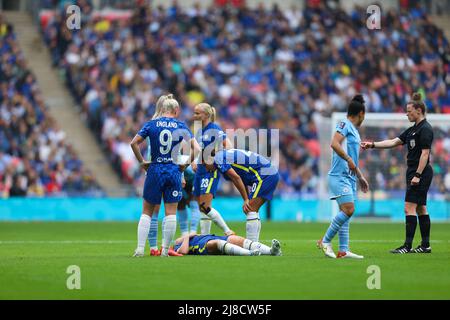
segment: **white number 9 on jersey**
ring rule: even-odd
[[[159,137],[159,141],[161,145],[160,147],[160,151],[161,155],[164,155],[170,152],[172,145],[172,135],[170,130],[165,129],[163,130],[162,130]]]

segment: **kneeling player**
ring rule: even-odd
[[[277,168],[273,166],[268,159],[256,153],[239,149],[230,149],[226,150],[221,150],[216,153],[212,164],[206,164],[207,170],[212,171],[216,168],[224,175],[225,179],[237,174],[243,182],[250,190],[245,190],[249,192],[248,199],[250,200],[245,200],[243,207],[244,212],[247,218],[246,227],[246,237],[253,241],[259,241],[261,226],[259,210],[266,201],[271,200],[278,183],[280,177]]]
[[[282,254],[279,240],[274,239],[272,241],[272,246],[269,247],[259,242],[252,241],[236,235],[222,236],[217,236],[213,234],[202,235],[198,235],[195,233],[191,233],[175,240],[174,250],[180,254],[201,255],[218,255],[222,254],[229,255],[247,256],[266,255],[281,256]]]

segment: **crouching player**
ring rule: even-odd
[[[249,256],[267,255],[278,256],[282,255],[280,243],[277,239],[272,239],[272,246],[270,247],[258,242],[252,241],[236,235],[222,236],[217,236],[213,234],[202,235],[198,235],[195,233],[191,233],[175,240],[174,250],[180,254],[201,255],[218,255],[222,254],[226,255]]]
[[[272,198],[280,177],[277,168],[272,165],[268,159],[256,153],[239,149],[219,150],[215,155],[212,163],[206,164],[207,170],[213,171],[217,168],[224,176],[227,179],[236,174],[241,178],[243,182],[250,190],[245,191],[249,191],[248,200],[244,201],[243,209],[247,219],[246,224],[246,238],[252,241],[259,241],[261,226],[259,210],[264,203]]]

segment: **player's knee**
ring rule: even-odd
[[[406,204],[405,203],[404,210],[405,215],[416,215],[416,210],[417,210],[419,209],[415,206],[410,205]]]
[[[351,216],[352,216],[355,210],[354,204],[352,203],[347,203],[349,204],[345,204],[341,205],[341,211],[345,213],[346,215]]]
[[[427,215],[427,210],[426,206],[418,206],[416,210],[418,215]]]

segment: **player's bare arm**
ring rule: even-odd
[[[420,157],[419,164],[416,171],[417,173],[422,174],[422,173],[426,166],[429,158],[430,153],[430,149],[423,149]],[[420,181],[421,178],[416,176],[411,180],[411,185],[419,185]]]
[[[238,190],[242,197],[244,201],[243,209],[245,213],[251,212],[251,208],[249,204],[248,194],[247,193],[246,188],[242,180],[239,175],[238,175],[234,169],[230,168],[225,174],[228,176]]]
[[[361,142],[361,147],[364,151],[365,150],[373,148],[378,149],[388,149],[393,148],[399,146],[403,144],[402,140],[397,137],[393,139],[392,139],[375,142],[373,141],[367,141]]]
[[[150,162],[144,160],[144,159],[141,153],[139,146],[144,140],[140,135],[136,135],[132,140],[130,144],[131,148],[142,169],[147,170],[150,164]]]
[[[332,138],[331,147],[336,153],[336,154],[342,158],[346,161],[347,161],[349,168],[352,174],[356,174],[357,172],[357,167],[353,160],[345,151],[342,147],[342,143],[345,138],[343,135],[338,132],[336,132]]]
[[[187,255],[189,251],[189,241],[190,235],[188,234],[182,237],[182,245],[178,248],[176,252],[185,255]]]
[[[367,193],[369,189],[369,184],[367,180],[364,176],[362,172],[358,167],[357,170],[357,177],[360,184],[361,190],[364,192],[362,193]]]

